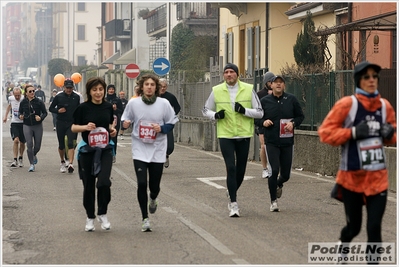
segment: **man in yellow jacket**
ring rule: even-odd
[[[261,118],[264,114],[258,97],[256,93],[253,89],[253,85],[240,81],[238,77],[238,68],[235,64],[229,63],[224,68],[224,82],[212,88],[212,91],[206,102],[202,112],[204,116],[217,121],[217,136],[219,140],[220,148],[225,162],[227,173],[227,184],[229,200],[228,207],[230,217],[240,217],[236,194],[244,179],[248,157],[250,143],[250,139],[254,133],[254,118]]]

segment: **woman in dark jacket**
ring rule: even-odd
[[[33,85],[27,85],[25,89],[25,98],[21,101],[19,109],[19,117],[23,122],[23,130],[26,141],[27,152],[28,158],[30,163],[29,172],[35,172],[35,166],[37,163],[37,154],[41,147],[42,138],[43,134],[43,125],[42,123],[48,114],[45,105],[43,101],[35,97],[35,91]]]

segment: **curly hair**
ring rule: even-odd
[[[141,77],[137,84],[139,87],[138,91],[138,95],[143,95],[143,85],[146,80],[151,79],[156,83],[156,87],[155,94],[157,96],[159,96],[160,88],[160,84],[158,76],[157,76],[153,74],[149,73],[142,76]]]

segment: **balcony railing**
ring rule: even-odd
[[[128,19],[122,20],[124,19],[116,19],[110,21],[105,24],[105,40],[108,41],[119,41],[128,40],[130,37],[130,22]]]
[[[147,34],[149,34],[153,33],[162,29],[166,30],[167,24],[167,8],[166,4],[163,5],[151,11],[145,18],[147,22],[146,28]]]

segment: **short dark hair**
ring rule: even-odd
[[[106,83],[104,79],[100,77],[90,77],[86,83],[86,91],[87,101],[90,102],[91,102],[92,98],[90,94],[91,89],[96,86],[100,84],[102,85],[104,89],[105,90],[107,86]],[[106,92],[104,91],[103,102],[105,99],[105,94]]]

